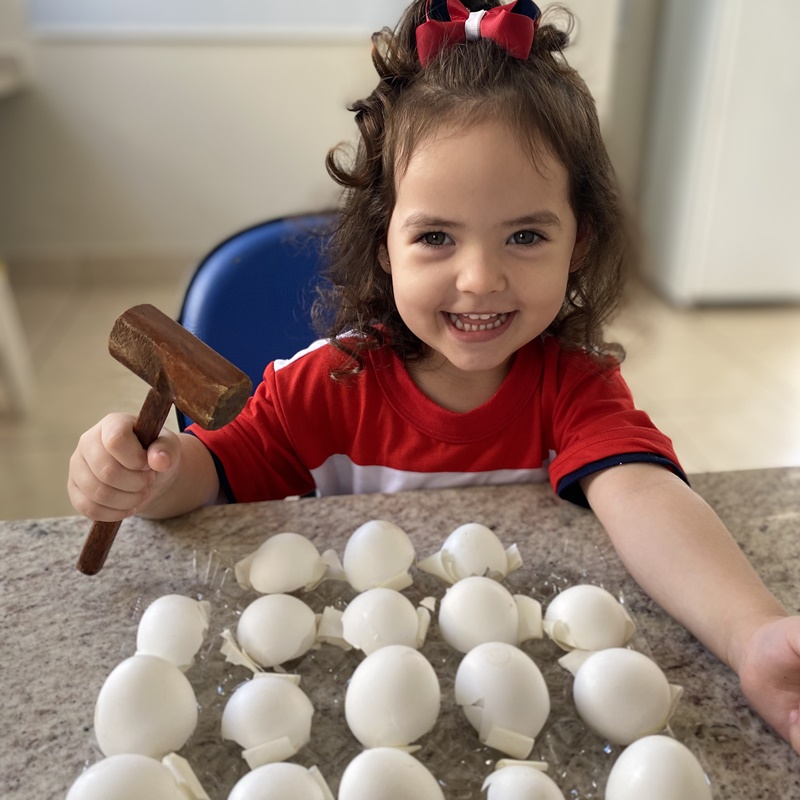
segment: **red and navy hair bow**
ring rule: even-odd
[[[530,54],[534,38],[542,12],[532,0],[518,0],[486,10],[471,12],[458,0],[428,0],[426,19],[416,30],[416,43],[420,62],[423,68],[443,50],[453,45],[485,38],[493,40],[509,54],[520,59],[527,59]]]

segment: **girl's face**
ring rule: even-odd
[[[427,359],[409,366],[413,379],[433,399],[454,410],[465,410],[464,386],[478,387],[466,407],[487,401],[503,380],[514,352],[543,332],[557,315],[564,300],[568,275],[582,248],[576,245],[578,225],[569,201],[567,169],[544,150],[534,163],[514,135],[502,124],[488,123],[457,131],[445,129],[416,148],[405,171],[396,178],[396,201],[388,229],[386,270],[391,275],[397,310],[411,331],[433,350]]]

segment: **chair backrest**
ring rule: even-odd
[[[178,321],[190,331],[241,369],[250,377],[254,387],[260,383],[265,366],[272,360],[290,357],[317,338],[311,323],[310,310],[318,275],[325,262],[324,250],[329,241],[336,212],[329,212],[271,220],[236,233],[214,248],[199,264],[188,285]],[[191,421],[178,411],[178,423],[181,431]]]

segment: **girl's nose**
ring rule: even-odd
[[[479,295],[487,295],[505,289],[506,281],[503,267],[500,259],[484,252],[473,252],[469,254],[465,253],[459,265],[456,280],[456,288],[461,292]]]

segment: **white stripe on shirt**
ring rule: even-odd
[[[545,482],[548,478],[547,462],[541,468],[517,469],[503,469],[478,472],[436,472],[430,473],[401,470],[378,465],[357,465],[345,454],[334,454],[318,467],[311,470],[318,496],[371,493],[387,493],[423,489],[487,485],[504,485],[518,483]]]

